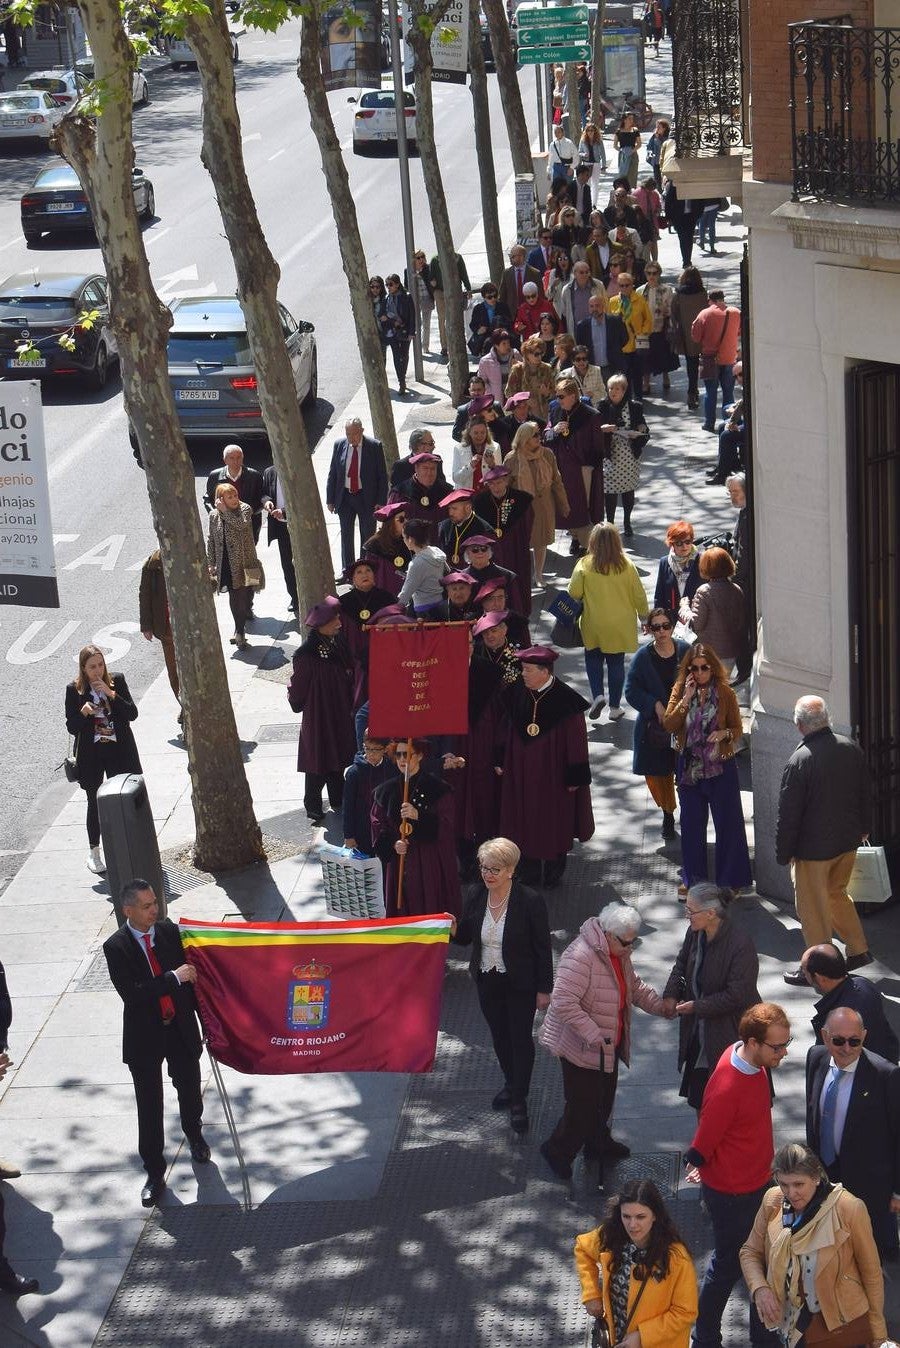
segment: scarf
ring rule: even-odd
[[[691,551],[684,559],[678,555],[674,548],[670,548],[667,559],[676,581],[680,596],[684,596],[689,571],[698,553],[696,546],[692,545]]]
[[[797,1220],[781,1227],[771,1240],[767,1264],[767,1282],[784,1306],[784,1316],[780,1332],[783,1342],[791,1348],[801,1339],[801,1332],[797,1326],[798,1318],[805,1304],[805,1298],[802,1280],[802,1258],[808,1255],[815,1256],[818,1251],[836,1244],[837,1219],[835,1208],[844,1189],[840,1184],[830,1186],[821,1186],[809,1207]]]
[[[705,703],[695,703],[688,712],[685,729],[685,738],[683,756],[684,761],[680,784],[693,785],[699,781],[722,775],[723,767],[718,743],[710,743],[708,737],[713,731],[718,729],[718,697],[715,685],[711,683]]]
[[[534,497],[542,496],[549,488],[553,478],[553,467],[543,452],[539,452],[534,458],[529,459],[522,453],[517,454],[517,473],[518,485],[525,491]]]

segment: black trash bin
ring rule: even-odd
[[[105,781],[98,790],[98,805],[104,857],[113,905],[120,925],[126,920],[119,904],[119,897],[123,886],[136,877],[146,880],[153,888],[159,901],[159,918],[166,917],[166,897],[163,873],[151,807],[144,777],[140,774],[119,774]]]

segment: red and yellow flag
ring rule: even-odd
[[[441,989],[451,922],[450,916],[436,915],[411,919],[260,924],[203,922],[180,919],[179,928],[188,960],[197,970],[196,992],[210,1052],[220,1062],[249,1074],[380,1071],[387,1072],[427,1072],[433,1065],[440,1010]]]

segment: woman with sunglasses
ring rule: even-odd
[[[498,1111],[509,1110],[511,1128],[520,1135],[528,1130],[527,1100],[534,1061],[533,1025],[535,1012],[547,1009],[553,986],[553,968],[549,918],[543,897],[514,878],[521,854],[517,844],[500,836],[481,843],[477,855],[481,881],[468,895],[462,918],[453,930],[453,943],[472,947],[469,969],[476,986],[480,1006],[491,1035],[494,1051],[505,1082],[493,1099],[492,1108]]]
[[[394,599],[400,593],[411,558],[411,554],[403,539],[403,529],[407,517],[405,501],[398,501],[380,507],[373,512],[378,525],[374,535],[363,543],[363,559],[371,563],[374,571],[374,582],[377,589],[389,592]]]
[[[446,912],[458,917],[462,907],[455,840],[455,816],[453,788],[423,764],[431,747],[427,739],[397,742],[392,753],[401,775],[377,788],[373,796],[371,821],[373,849],[385,865],[385,903],[388,917]],[[398,906],[398,888],[401,857],[405,857],[401,900]],[[404,784],[409,783],[408,798],[404,803]]]
[[[743,733],[740,709],[721,662],[711,646],[697,641],[683,658],[662,724],[675,735],[679,754],[676,775],[681,810],[682,894],[699,881],[708,880],[707,824],[711,812],[715,835],[715,883],[722,889],[734,892],[750,886],[752,878],[737,770],[734,760],[735,748]]]
[[[696,1317],[698,1296],[693,1260],[672,1219],[654,1182],[644,1179],[629,1180],[619,1195],[610,1199],[605,1219],[597,1229],[578,1235],[575,1244],[575,1261],[582,1288],[582,1300],[588,1313],[605,1324],[611,1342],[622,1348],[688,1348],[690,1331]]]
[[[700,553],[695,543],[694,527],[687,520],[677,520],[668,526],[665,536],[668,553],[660,559],[654,595],[654,604],[667,609],[684,622],[689,622],[691,617],[691,601],[701,583],[699,568]]]
[[[629,1065],[633,1003],[650,1015],[665,1015],[662,997],[633,971],[630,956],[643,920],[637,909],[616,901],[605,906],[598,915],[587,919],[560,959],[550,1007],[538,1038],[545,1048],[561,1060],[565,1108],[552,1134],[539,1150],[557,1178],[570,1179],[575,1158],[583,1148],[586,1161],[598,1167],[601,1185],[603,1156],[621,1158],[631,1154],[628,1146],[611,1138],[608,1125],[615,1098],[620,1062]]]
[[[490,348],[494,329],[510,329],[512,325],[512,316],[505,304],[499,301],[497,285],[489,281],[481,289],[481,300],[473,306],[469,321],[471,335],[468,346],[473,358],[478,359]],[[498,402],[502,397],[502,391],[497,397]]]
[[[634,724],[633,753],[633,772],[644,777],[653,800],[662,812],[662,836],[669,839],[675,836],[674,814],[676,806],[675,779],[677,756],[671,746],[671,733],[665,729],[664,720],[671,693],[676,680],[679,664],[689,650],[688,643],[673,637],[673,615],[664,607],[654,607],[649,614],[646,627],[653,640],[639,649],[631,661],[624,687],[625,700],[639,713]]]
[[[565,249],[560,249],[555,252],[553,266],[543,274],[543,284],[545,293],[558,313],[560,308],[562,289],[572,280],[572,262],[569,254]]]
[[[408,392],[405,381],[409,358],[409,351],[415,318],[412,301],[402,285],[399,275],[391,274],[385,278],[386,294],[376,302],[375,311],[385,355],[390,347],[401,396]]]

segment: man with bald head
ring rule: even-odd
[[[866,1204],[880,1256],[894,1262],[898,1257],[897,1214],[900,1210],[900,1068],[865,1048],[866,1028],[858,1012],[846,1006],[830,1012],[822,1029],[823,1043],[809,1050],[806,1067],[806,1129],[808,1145],[819,1155],[833,1183],[838,1181]]]
[[[847,972],[846,962],[841,951],[832,943],[822,943],[807,949],[802,956],[801,967],[808,983],[819,995],[811,1023],[816,1043],[822,1043],[822,1028],[830,1012],[841,1007],[847,1007],[858,1012],[866,1025],[868,1049],[895,1064],[900,1063],[900,1042],[885,1014],[885,1001],[879,990],[865,977]]]
[[[788,761],[781,782],[776,833],[776,857],[779,864],[791,866],[797,913],[807,946],[829,942],[835,933],[846,946],[846,964],[849,972],[873,962],[861,924],[847,888],[860,843],[867,838],[871,828],[871,783],[863,752],[855,742],[832,731],[830,714],[822,697],[804,696],[795,704],[794,721],[802,739]],[[799,968],[785,975],[785,982],[805,987],[806,977]]]
[[[612,373],[624,373],[625,363],[623,349],[628,339],[624,323],[619,316],[608,313],[606,293],[602,286],[588,299],[588,318],[576,324],[575,333],[577,344],[587,347],[590,357],[590,363],[599,367],[605,383]]]

